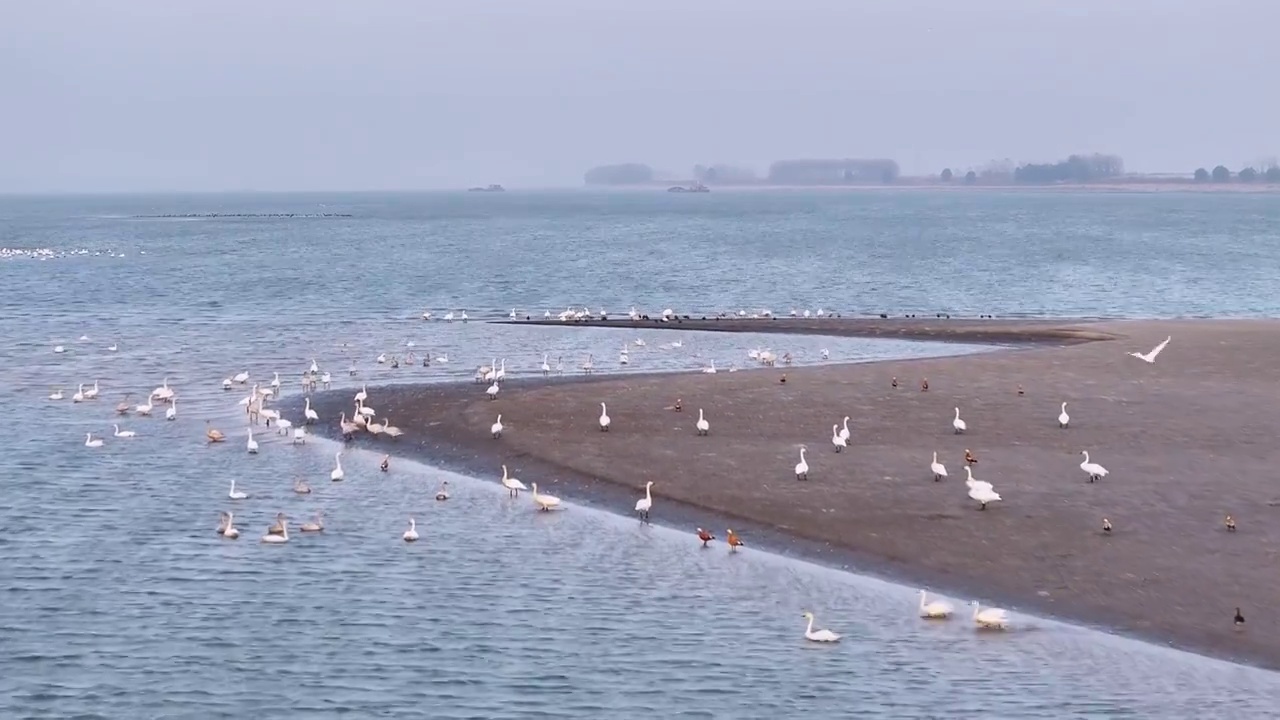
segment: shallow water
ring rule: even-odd
[[[342,205],[364,215],[350,220],[143,221],[104,216],[217,209],[267,211],[296,209],[289,198],[1,200],[8,246],[125,249],[125,258],[95,255],[0,262],[0,402],[18,409],[6,443],[0,541],[0,716],[213,717],[269,712],[301,717],[363,717],[415,711],[437,717],[775,717],[803,712],[818,717],[1184,717],[1217,714],[1226,699],[1236,717],[1267,717],[1280,699],[1280,676],[1018,614],[1013,633],[976,633],[966,620],[930,624],[916,619],[914,590],[756,551],[701,550],[687,534],[576,505],[553,515],[535,513],[529,499],[509,500],[493,478],[471,479],[400,460],[383,476],[373,454],[346,452],[347,482],[328,482],[337,445],[314,437],[302,448],[261,429],[259,455],[246,454],[243,417],[235,404],[249,386],[222,392],[220,379],[245,369],[263,383],[279,370],[285,395],[297,395],[297,378],[313,356],[343,386],[469,377],[475,366],[505,356],[514,379],[561,355],[569,373],[592,351],[600,371],[619,372],[618,350],[630,342],[628,372],[747,364],[746,349],[763,345],[813,363],[825,347],[834,361],[978,349],[887,341],[430,323],[416,319],[423,307],[553,308],[576,304],[703,306],[702,297],[745,298],[744,286],[714,279],[745,269],[733,252],[743,221],[726,209],[672,211],[669,198],[592,198],[510,195],[511,211],[491,212],[468,199],[357,197]],[[533,247],[531,238],[559,236],[580,238],[603,232],[625,246],[659,236],[669,251],[706,245],[699,287],[685,286],[685,260],[669,263],[672,276],[646,275],[630,251],[617,264],[593,257],[574,275],[571,246]],[[123,418],[140,438],[111,438],[112,409],[125,391],[143,395],[166,377],[179,393],[177,420]],[[742,212],[783,223],[787,207],[804,218],[852,214],[843,196],[786,196]],[[285,511],[296,525],[323,507],[327,531],[274,548],[257,542],[275,512]],[[815,307],[828,301],[778,281],[743,306]],[[395,370],[372,360],[377,353],[403,354],[409,341],[451,361]],[[803,641],[804,610],[847,638],[833,647]],[[1126,312],[1171,305],[1156,283],[1127,291]],[[491,268],[485,252],[463,253],[468,243],[522,237]],[[231,542],[214,534],[218,510],[233,509],[243,536]],[[1146,196],[1122,212],[1104,197],[1094,220],[1149,213]],[[74,384],[100,379],[103,399],[73,405]],[[206,418],[230,435],[223,446],[202,443]],[[424,538],[412,546],[399,540],[412,514]],[[778,257],[779,278],[807,265],[832,267]],[[1225,309],[1241,289],[1226,280],[1216,289]],[[226,498],[232,477],[252,496],[245,501]],[[440,504],[431,497],[447,477],[455,496]],[[84,433],[106,434],[103,449],[84,448]],[[1136,277],[1148,271],[1113,260],[1113,271]],[[295,476],[314,485],[307,497],[290,491]],[[1014,216],[1045,212],[1036,197]],[[67,401],[45,401],[53,385],[63,386]],[[559,201],[569,217],[548,218]],[[1202,312],[1190,303],[1168,314]],[[1068,198],[1069,213],[1089,213]]]

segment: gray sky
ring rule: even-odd
[[[577,186],[588,166],[634,160],[685,174],[694,163],[737,162],[764,171],[771,160],[800,157],[893,157],[908,174],[982,165],[990,159],[1053,160],[1075,151],[1120,153],[1130,170],[1163,172],[1224,163],[1232,168],[1280,153],[1280,97],[1274,90],[1280,59],[1280,0],[422,0],[122,0],[110,3],[57,0],[0,0],[0,191],[442,188],[496,182],[514,186]]]

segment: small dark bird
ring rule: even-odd
[[[389,456],[384,456],[381,462],[379,467],[382,472],[387,472],[389,469]]]
[[[1104,533],[1109,534],[1112,532],[1112,525],[1107,518],[1103,518],[1102,525],[1102,529]]]
[[[1237,627],[1242,627],[1245,623],[1245,619],[1242,614],[1241,610],[1238,606],[1235,610],[1234,623]]]
[[[1022,397],[1025,393],[1023,388],[1021,384],[1020,383],[1017,387],[1017,394]]]
[[[701,541],[704,548],[708,547],[709,542],[716,539],[714,535],[711,534],[702,528],[697,528],[697,536]]]
[[[1235,532],[1237,529],[1236,523],[1232,517],[1232,516],[1228,514],[1225,519],[1225,527],[1227,531],[1231,532]]]
[[[891,385],[894,389],[899,387],[899,382],[896,376],[894,376],[891,381]]]
[[[923,378],[921,385],[921,391],[924,392],[929,389],[929,384],[927,378]]]
[[[964,455],[965,462],[970,465],[975,464],[978,462],[976,458],[969,449],[966,449]]]
[[[673,407],[674,411],[678,412],[682,412],[682,400],[678,397]]]
[[[785,383],[786,381],[786,376],[784,373],[780,379],[780,383]]]

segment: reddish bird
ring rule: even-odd
[[[708,547],[709,542],[716,539],[714,535],[711,534],[702,528],[697,528],[697,535],[702,543],[702,547]]]
[[[731,551],[735,551],[738,547],[745,546],[745,544],[731,529],[727,529],[727,541]]]
[[[921,389],[922,392],[927,391],[929,388],[928,378],[925,378],[922,380]]]
[[[899,382],[896,376],[894,376],[891,381],[891,385],[894,389],[899,387]]]
[[[969,449],[966,449],[964,453],[965,462],[970,465],[975,464],[978,462],[976,458]]]

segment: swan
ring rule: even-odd
[[[448,322],[452,322],[454,319],[454,312],[450,311],[445,314],[443,319]]]
[[[652,507],[652,501],[651,488],[654,481],[648,481],[645,487],[645,497],[637,501],[635,505],[635,511],[640,515],[640,519],[647,522],[649,518],[650,511]]]
[[[300,530],[304,532],[320,532],[324,530],[323,519],[323,509],[317,511],[314,522],[303,523],[300,527]]]
[[[340,429],[343,435],[350,436],[358,429],[356,423],[346,420],[345,412],[341,414],[340,421]]]
[[[702,408],[699,408],[699,415],[696,423],[697,433],[699,435],[704,436],[709,434],[709,422],[705,419]]]
[[[292,427],[292,423],[290,420],[283,418],[277,418],[275,422],[278,429],[278,434],[285,435]]]
[[[376,411],[370,406],[364,405],[362,401],[357,407],[357,414],[366,418],[376,416]]]
[[[504,380],[506,375],[505,366],[505,358],[503,358],[500,363],[499,369],[495,372],[495,382]]]
[[[280,390],[280,381],[278,372],[273,372],[273,378],[270,384],[273,394],[278,395]]]
[[[1147,353],[1131,352],[1127,354],[1151,364],[1155,363],[1156,357],[1165,349],[1171,340],[1171,335],[1164,340]]]
[[[281,532],[279,534],[275,534],[269,531],[266,535],[262,536],[261,543],[280,544],[287,543],[289,539],[287,529],[287,521],[282,514],[278,514],[279,524]]]
[[[511,497],[517,497],[520,490],[528,490],[527,486],[517,478],[509,476],[507,466],[502,464],[503,476],[501,480],[501,484],[508,489]]]
[[[498,414],[496,421],[491,425],[491,434],[494,439],[497,439],[501,437],[504,427],[501,421],[502,414]]]
[[[486,394],[490,400],[496,400],[497,397],[500,390],[500,386],[495,378],[487,389]]]
[[[919,611],[922,618],[936,619],[946,619],[955,611],[951,604],[941,600],[927,601],[927,595],[925,590],[921,589],[920,592]]]
[[[839,424],[833,424],[832,429],[833,434],[832,438],[832,442],[835,448],[835,452],[840,453],[847,445],[847,440],[839,433]]]
[[[105,349],[111,352],[114,352],[118,350],[118,343],[113,343]]]
[[[313,358],[310,363],[308,372],[312,374],[319,372],[319,368],[317,360]]]
[[[589,354],[587,359],[582,366],[583,373],[590,374],[593,372],[594,365],[593,360],[593,355]]]
[[[233,382],[231,378],[224,378],[221,384],[223,390],[231,390]]]
[[[176,420],[177,416],[176,407],[176,398],[166,410],[165,417],[167,421],[171,421]]]
[[[601,431],[608,431],[611,423],[611,420],[607,413],[606,403],[601,402],[602,411],[598,421]]]
[[[961,434],[967,429],[967,425],[960,417],[960,412],[957,406],[955,409],[955,416],[952,424],[956,434]]]
[[[715,365],[714,359],[711,359],[708,366],[702,369],[702,372],[706,374],[716,374],[717,372]]]
[[[557,507],[561,504],[561,500],[557,497],[539,493],[537,483],[531,483],[532,490],[531,493],[533,500],[540,510],[545,511],[549,511]]]
[[[121,431],[118,424],[113,424],[114,432],[114,436],[121,438],[132,438],[137,436],[137,432],[130,430]]]
[[[387,361],[387,357],[385,353],[381,353],[376,357],[376,363],[383,364]]]
[[[1007,629],[1009,620],[1007,613],[1004,609],[996,608],[990,608],[982,609],[978,601],[971,603],[974,607],[973,619],[976,625],[981,629],[995,629],[1002,630]]]
[[[170,399],[174,396],[173,390],[169,387],[167,382],[168,378],[166,376],[163,381],[162,386],[158,387],[152,391],[151,396],[152,397],[166,401]]]
[[[311,406],[310,399],[309,397],[305,399],[304,411],[304,415],[306,423],[309,424],[313,423],[319,420],[318,414]]]
[[[241,384],[245,384],[250,376],[249,372],[243,371],[233,376],[232,379],[235,382]]]
[[[558,375],[562,375],[564,371],[562,356],[558,356],[556,365],[555,370]]]
[[[87,433],[86,436],[85,446],[91,448],[98,448],[102,447],[104,443],[102,439],[97,439],[93,438],[91,433]]]
[[[450,495],[448,488],[448,481],[444,480],[439,489],[435,495],[435,499],[438,501],[445,501],[449,499]]]
[[[544,353],[544,357],[540,367],[541,372],[545,376],[549,375],[551,369],[548,363],[549,354]]]
[[[247,441],[246,445],[248,454],[257,454],[259,450],[259,446],[256,440],[254,440],[251,427],[247,432]]]
[[[379,423],[373,420],[368,420],[365,425],[365,428],[367,432],[375,436],[379,435],[384,431],[385,423]]]
[[[236,483],[234,479],[232,479],[228,495],[229,499],[238,500],[248,499],[249,495],[242,491],[238,491],[236,488]]]
[[[294,428],[292,439],[292,444],[305,444],[306,438],[306,430],[302,427]]]
[[[124,400],[117,404],[115,408],[118,415],[127,415],[131,408],[128,402],[128,399],[132,393],[126,393]]]
[[[206,420],[206,436],[209,443],[214,443],[221,442],[225,439],[225,435],[221,431],[211,427],[211,421]]]
[[[1108,474],[1108,470],[1099,464],[1091,462],[1088,451],[1086,450],[1082,451],[1084,458],[1079,467],[1089,475],[1089,482],[1094,482],[1098,479],[1104,477]]]
[[[335,469],[330,473],[330,480],[336,482],[345,480],[345,475],[340,460],[342,452],[335,453]]]
[[[481,367],[483,381],[488,382],[496,381],[498,363],[496,358],[493,358],[490,365]]]
[[[629,356],[624,345],[623,351],[619,356],[619,364],[624,365],[629,365]]]
[[[1066,410],[1067,403],[1064,401],[1061,405],[1061,411],[1058,417],[1058,423],[1061,428],[1067,428],[1069,424],[1070,418]]]
[[[404,434],[402,429],[396,426],[391,425],[388,419],[384,417],[384,420],[382,426],[382,433],[394,438],[398,438]]]
[[[459,319],[464,323],[468,321],[468,316],[465,310],[463,310],[460,314]]]
[[[83,397],[85,400],[96,399],[99,393],[99,385],[97,380],[95,380],[92,387],[88,388],[83,391]]]
[[[332,374],[328,371],[326,371],[321,374],[320,382],[326,390],[330,389],[331,384],[332,380]]]
[[[947,477],[947,471],[944,465],[938,461],[937,452],[934,450],[931,465],[931,469],[935,481],[939,481],[942,477]]]
[[[1002,500],[1001,496],[995,492],[991,483],[984,481],[974,479],[968,466],[965,467],[968,478],[965,483],[969,489],[968,496],[972,499],[980,503],[980,510],[985,510],[988,503]]]
[[[149,396],[145,404],[140,404],[135,407],[135,412],[144,416],[150,416],[154,406]]]
[[[807,480],[807,473],[810,470],[805,458],[806,447],[801,446],[800,451],[800,462],[795,465],[795,473],[797,480]]]
[[[805,612],[803,616],[808,622],[806,630],[804,634],[806,639],[815,642],[823,642],[827,643],[838,642],[842,636],[827,629],[814,630],[813,627],[815,620],[814,614],[810,612]]]
[[[309,494],[313,491],[310,486],[302,479],[300,478],[295,480],[293,487],[293,491],[297,494]]]
[[[233,539],[237,539],[240,535],[239,530],[233,526],[233,512],[225,512],[223,522],[220,527],[219,532],[224,538]]]
[[[367,389],[367,385],[362,385],[362,389],[356,393],[354,397],[354,401],[358,404],[363,403],[368,397]]]
[[[53,400],[55,401],[64,399],[64,395],[61,388],[55,388],[54,392],[48,396],[48,400]]]
[[[416,523],[415,519],[411,517],[409,520],[410,522],[410,526],[408,530],[403,533],[402,537],[405,542],[416,542],[419,538],[419,534],[416,529]]]
[[[77,403],[81,402],[85,399],[84,396],[84,383],[79,383],[77,392],[72,396],[72,402]]]
[[[61,345],[57,345],[52,351],[57,354],[61,354],[65,352],[65,348]]]
[[[843,419],[843,425],[839,433],[840,437],[845,441],[846,445],[850,439],[851,435],[850,431],[848,427],[849,416],[845,416]]]

